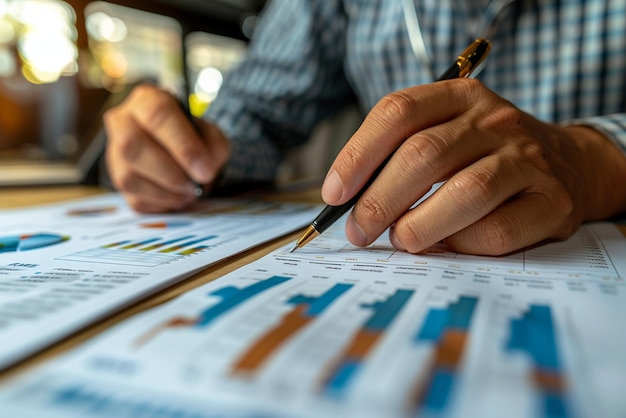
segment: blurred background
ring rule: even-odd
[[[75,158],[89,146],[100,127],[100,114],[126,87],[141,80],[150,79],[176,94],[189,100],[191,112],[201,116],[217,94],[224,74],[243,57],[258,14],[264,5],[265,0],[162,0],[140,1],[30,0],[0,0],[0,166],[23,160],[48,160],[66,161]]]
[[[219,91],[224,75],[244,57],[259,14],[266,0],[124,0],[116,1],[60,0],[0,0],[0,187],[49,184],[98,183],[104,166],[98,162],[106,142],[106,135],[102,128],[101,117],[104,110],[120,102],[135,83],[145,80],[154,81],[189,103],[190,110],[196,117],[203,114]],[[347,109],[320,126],[308,143],[289,153],[279,168],[278,183],[322,178],[341,146],[356,128],[362,116],[355,106]]]

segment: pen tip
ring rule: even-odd
[[[298,245],[295,245],[290,251],[290,253],[293,253],[298,247]]]

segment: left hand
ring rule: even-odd
[[[496,255],[508,253],[549,238],[564,239],[571,235],[583,221],[604,218],[626,210],[626,188],[615,191],[616,182],[626,180],[626,158],[609,139],[594,129],[583,126],[564,127],[544,123],[521,111],[473,79],[457,79],[404,89],[386,96],[372,109],[361,126],[339,154],[330,169],[322,188],[322,197],[328,205],[343,204],[356,193],[388,155],[397,150],[380,174],[355,205],[346,225],[347,238],[355,245],[367,246],[391,225],[390,239],[396,248],[416,254],[443,239],[452,250],[468,253]],[[436,183],[444,180],[445,184],[423,203],[413,209],[408,209]]]

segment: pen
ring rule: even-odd
[[[304,246],[322,233],[355,205],[358,200],[382,170],[393,154],[392,152],[377,169],[367,182],[356,195],[344,204],[336,206],[326,206],[307,228],[302,235],[297,241],[291,252]],[[435,81],[439,81],[457,78],[466,78],[480,71],[484,65],[487,56],[491,48],[491,42],[485,39],[477,39],[472,43],[457,57],[456,61]]]

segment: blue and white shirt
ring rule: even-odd
[[[283,150],[305,142],[315,126],[356,98],[363,111],[367,113],[385,94],[414,85],[432,82],[435,75],[443,72],[475,37],[488,37],[493,45],[486,67],[477,77],[490,89],[540,120],[563,124],[582,123],[593,126],[609,136],[626,152],[626,2],[618,0],[414,0],[412,8],[427,54],[414,53],[416,34],[407,17],[404,0],[271,0],[260,19],[247,56],[242,64],[228,75],[217,99],[211,106],[206,117],[217,123],[231,140],[232,155],[223,175],[228,181],[273,180]]]

